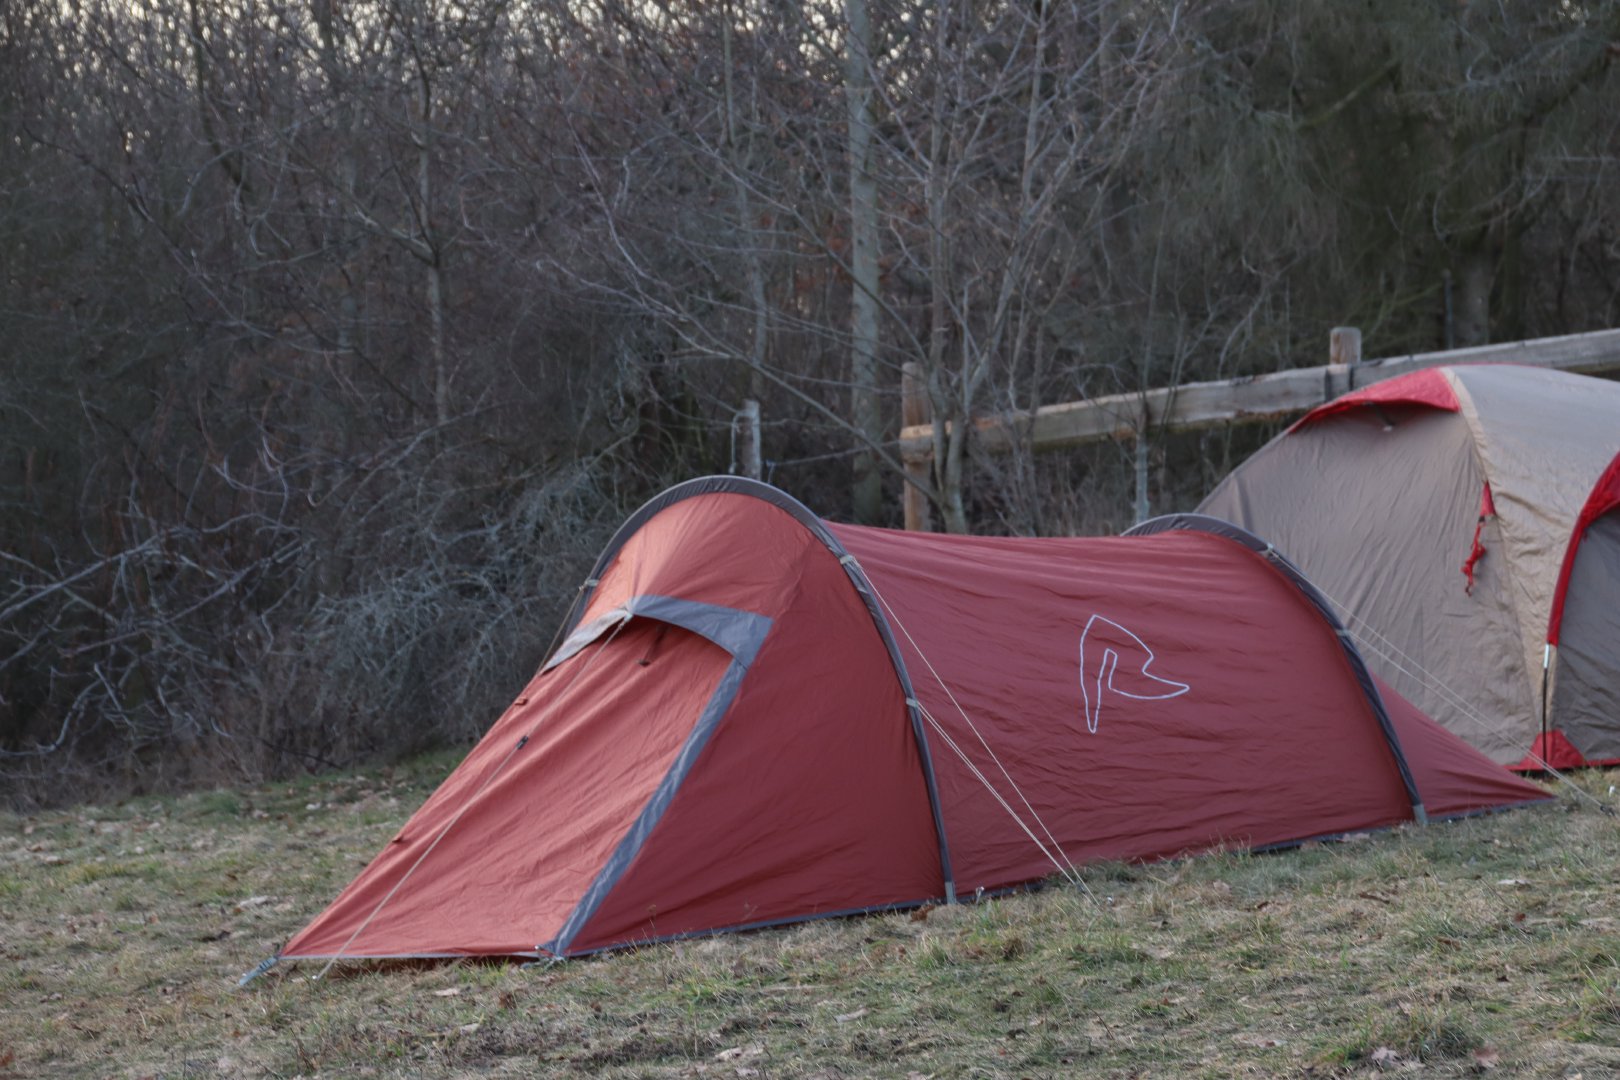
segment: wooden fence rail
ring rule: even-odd
[[[1517,363],[1584,373],[1620,370],[1620,328],[1567,336],[1296,369],[1220,381],[1195,383],[1044,406],[1030,412],[1001,414],[973,420],[977,445],[995,453],[1025,443],[1035,450],[1065,448],[1110,438],[1133,438],[1141,429],[1182,430],[1279,418],[1304,411],[1352,389],[1425,368],[1451,364],[1487,362]],[[899,441],[903,459],[922,462],[932,454],[932,427],[908,415]],[[1335,353],[1352,349],[1335,331]]]

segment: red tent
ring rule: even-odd
[[[608,545],[570,618],[564,642],[465,760],[358,878],[279,954],[290,959],[489,955],[568,956],[653,940],[933,902],[1016,886],[1093,859],[1151,859],[1218,847],[1252,848],[1536,801],[1546,794],[1500,769],[1377,684],[1311,587],[1261,542],[1212,518],[1161,518],[1141,535],[1098,539],[965,538],[826,524],[777,489],[727,476],[683,483],[638,510]]]

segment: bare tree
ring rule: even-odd
[[[851,420],[869,444],[881,443],[884,429],[879,392],[879,303],[877,182],[874,173],[873,28],[866,0],[845,0],[845,38],[850,210],[851,337]],[[854,458],[854,511],[857,522],[874,523],[881,518],[882,485],[874,453],[866,446]]]
[[[1142,408],[1121,410],[1130,439],[1051,462],[975,455],[971,422],[979,414],[1317,361],[1327,327],[1357,322],[1377,350],[1579,329],[1620,319],[1620,120],[1609,106],[1620,3],[1310,6],[1267,0],[1222,5],[889,0],[732,0],[716,5],[546,0],[153,0],[136,10],[114,0],[0,4],[0,342],[0,774],[12,799],[50,799],[64,776],[131,789],[284,772],[470,735],[535,661],[595,545],[625,509],[669,481],[730,465],[732,420],[746,398],[761,401],[764,473],[828,515],[892,522],[884,497],[908,482],[894,446],[901,367],[915,364],[935,415],[932,462],[916,481],[946,528],[1036,532],[1123,524],[1134,477],[1155,507],[1189,502],[1242,444],[1166,439]]]

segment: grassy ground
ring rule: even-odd
[[[1086,875],[1097,904],[1066,888],[929,913],[834,921],[533,968],[470,964],[340,970],[311,983],[312,968],[278,968],[242,992],[234,981],[316,913],[383,843],[452,764],[440,757],[388,772],[0,820],[0,1077],[426,1076],[811,1077],[1193,1077],[1510,1076],[1596,1079],[1620,1076],[1620,822],[1573,803],[1263,856],[1223,855],[1153,866],[1093,866]],[[1607,798],[1620,774],[1589,773],[1579,782]]]

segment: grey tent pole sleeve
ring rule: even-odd
[[[691,601],[652,595],[639,595],[625,605],[627,615],[659,620],[705,638],[732,656],[729,665],[664,777],[552,941],[539,944],[536,948],[559,956],[568,954],[574,941],[621,879],[669,807],[716,729],[728,712],[742,682],[771,628],[771,620],[763,615]]]

